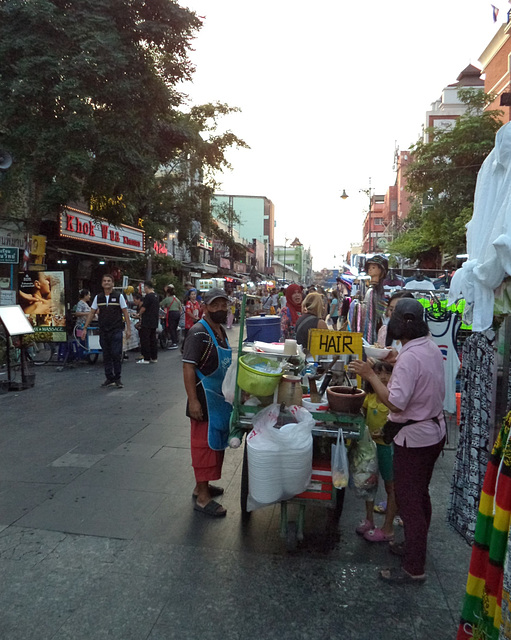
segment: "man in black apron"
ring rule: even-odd
[[[227,319],[228,296],[224,290],[212,289],[204,294],[205,316],[190,329],[184,346],[183,361],[184,382],[188,400],[186,412],[191,421],[191,453],[196,482],[196,486],[193,493],[194,509],[212,517],[224,517],[227,510],[212,498],[223,493],[223,489],[209,483],[220,478],[224,454],[229,432],[229,423],[232,406],[226,402],[222,393],[222,384],[226,373],[231,363],[231,351],[223,325]]]
[[[111,275],[105,274],[102,279],[103,292],[95,297],[89,314],[86,319],[82,333],[83,337],[87,335],[87,328],[97,311],[100,336],[100,343],[103,354],[103,359],[105,374],[105,380],[101,386],[122,388],[121,375],[121,370],[123,351],[123,338],[124,322],[126,326],[126,339],[129,340],[131,333],[130,321],[126,301],[122,293],[114,291],[114,280]]]

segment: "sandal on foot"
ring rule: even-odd
[[[209,485],[209,493],[211,497],[217,497],[224,494],[224,488],[213,485]],[[197,498],[197,494],[193,493],[192,496],[195,501]]]
[[[389,548],[390,552],[397,556],[401,556],[400,557],[404,556],[405,552],[405,543],[403,542],[399,542],[399,543],[391,541],[389,544]]]
[[[356,528],[355,530],[358,535],[362,535],[363,536],[366,532],[375,528],[375,524],[370,522],[366,519],[365,519],[360,522],[360,523]]]
[[[381,528],[375,528],[365,532],[363,536],[366,541],[373,542],[391,542],[394,538],[394,534],[385,534]]]
[[[225,517],[227,512],[224,510],[222,511],[223,507],[219,503],[214,500],[212,500],[202,507],[196,502],[193,509],[212,517]]]
[[[384,581],[391,584],[423,584],[426,579],[426,575],[414,576],[405,571],[402,567],[397,568],[393,568],[385,569],[379,572],[379,578]]]

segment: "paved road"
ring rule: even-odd
[[[329,528],[325,509],[307,508],[305,542],[299,553],[288,555],[279,536],[279,507],[270,507],[254,512],[248,524],[241,521],[239,499],[242,450],[227,451],[222,483],[226,490],[222,502],[228,509],[227,519],[211,520],[192,510],[191,494],[193,483],[179,350],[160,352],[159,363],[149,366],[135,365],[133,354],[123,368],[124,390],[98,388],[103,379],[101,364],[85,364],[60,372],[50,366],[38,368],[35,388],[0,396],[0,640],[185,640],[308,639],[453,639],[469,562],[470,548],[444,524],[454,453],[448,452],[438,463],[432,487],[434,510],[427,570],[430,577],[425,585],[409,588],[390,587],[376,580],[377,568],[397,563],[383,545],[371,546],[353,533],[364,506],[349,494],[339,527]]]

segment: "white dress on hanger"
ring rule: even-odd
[[[484,162],[478,175],[475,193],[473,217],[467,225],[467,243],[468,259],[454,275],[450,287],[448,303],[452,304],[462,297],[473,307],[473,331],[483,331],[491,327],[493,317],[494,291],[502,282],[506,274],[511,275],[511,121],[502,126],[497,133],[495,146]]]

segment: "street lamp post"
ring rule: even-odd
[[[286,279],[286,258],[287,242],[290,240],[287,238],[285,238],[284,251],[284,261],[283,278],[284,282]]]

